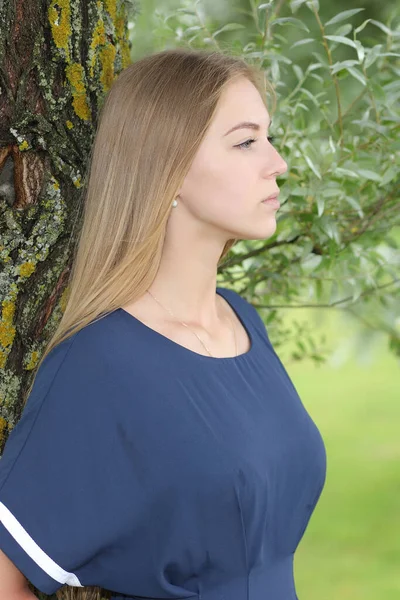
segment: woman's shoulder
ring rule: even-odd
[[[115,389],[119,382],[123,382],[125,373],[130,376],[135,372],[140,373],[141,354],[139,350],[139,345],[135,348],[136,336],[129,336],[129,342],[126,338],[126,332],[118,320],[118,313],[114,311],[93,321],[68,337],[51,349],[39,366],[35,381],[35,388],[42,392],[51,388],[68,390],[76,397],[81,394],[87,393],[92,397],[95,390],[99,397],[109,392],[111,388]]]
[[[233,304],[234,308],[243,316],[247,316],[253,323],[257,329],[268,337],[266,326],[259,312],[244,296],[232,289],[218,286],[217,289],[225,296],[227,300]]]

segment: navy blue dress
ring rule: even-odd
[[[217,291],[233,307],[251,339],[251,349],[237,357],[215,358],[194,352],[158,333],[121,308],[106,314],[55,347],[42,363],[21,418],[12,431],[0,462],[0,548],[38,589],[50,595],[63,586],[100,586],[113,592],[113,598],[232,600],[296,600],[292,558],[324,486],[327,460],[323,440],[272,346],[263,322],[255,308],[233,290],[217,287]]]

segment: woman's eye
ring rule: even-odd
[[[253,138],[250,139],[236,146],[237,147],[244,149],[246,149],[250,148],[251,144],[255,142],[257,140]],[[267,139],[272,145],[275,139],[275,137],[274,136],[269,136]]]

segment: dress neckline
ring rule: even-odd
[[[121,315],[145,330],[151,335],[156,336],[160,341],[168,346],[173,347],[178,351],[199,360],[208,361],[238,362],[250,358],[255,349],[256,337],[254,334],[252,324],[248,318],[245,318],[239,309],[233,294],[229,294],[229,289],[220,287],[216,287],[216,293],[222,296],[230,306],[241,323],[245,330],[250,341],[250,347],[247,351],[236,356],[226,357],[215,357],[204,355],[194,351],[171,339],[152,328],[147,325],[139,319],[121,307],[117,309]]]

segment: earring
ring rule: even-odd
[[[178,203],[176,199],[174,199],[172,203],[172,206],[175,207],[176,207]]]

